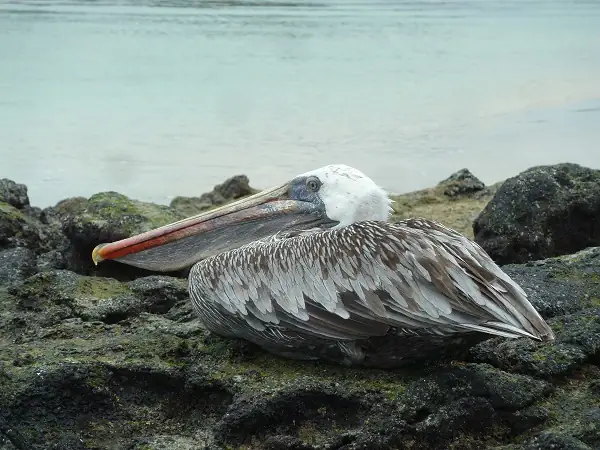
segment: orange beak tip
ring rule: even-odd
[[[102,255],[101,252],[102,248],[107,244],[99,244],[93,249],[92,254],[92,259],[94,263],[96,266],[102,261],[105,259]]]

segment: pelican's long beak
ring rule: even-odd
[[[209,211],[144,233],[111,243],[97,245],[91,254],[95,265],[104,260],[114,260],[138,267],[158,271],[173,271],[188,267],[206,257],[234,248],[275,233],[286,227],[314,222],[318,213],[317,208],[312,203],[293,200],[288,196],[289,186],[285,184]]]

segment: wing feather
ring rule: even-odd
[[[190,274],[195,280],[191,284],[194,303],[204,302],[202,309],[215,307],[246,321],[255,331],[272,326],[287,326],[309,335],[337,339],[357,339],[385,334],[392,327],[412,333],[421,330],[436,333],[479,331],[509,337],[525,336],[548,340],[553,338],[552,332],[527,299],[524,291],[503,272],[476,243],[436,222],[423,219],[410,219],[395,224],[380,222],[362,222],[338,229],[301,234],[292,238],[262,240],[207,259],[195,265]]]

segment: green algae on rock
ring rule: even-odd
[[[167,206],[133,200],[115,192],[103,192],[92,196],[84,202],[77,198],[67,203],[62,203],[44,212],[51,220],[58,221],[64,234],[70,243],[65,251],[68,263],[67,267],[80,273],[89,274],[96,272],[100,275],[111,276],[118,274],[128,277],[140,276],[148,272],[128,267],[116,269],[113,264],[106,264],[102,267],[95,270],[91,257],[92,250],[97,244],[123,239],[167,224],[185,218]]]
[[[156,228],[183,218],[184,217],[166,206],[134,200],[115,192],[105,192],[91,196],[88,200],[77,205],[78,210],[69,212],[64,227],[65,234],[73,242],[88,247],[93,244],[121,239]]]

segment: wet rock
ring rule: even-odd
[[[6,420],[12,423],[19,423],[21,430],[25,424],[36,424],[28,429],[30,448],[49,448],[48,444],[60,445],[54,448],[89,448],[90,439],[108,439],[114,432],[110,424],[120,423],[122,435],[120,448],[128,448],[132,441],[131,437],[150,424],[156,435],[176,433],[184,427],[191,428],[208,422],[214,414],[221,414],[228,404],[230,395],[226,389],[200,378],[188,379],[179,369],[151,368],[126,363],[112,364],[90,362],[83,363],[44,364],[34,370],[30,367],[21,368],[19,376],[23,388],[11,392],[9,397],[1,392],[0,400],[8,412]],[[44,433],[44,431],[60,425],[67,428],[61,433]],[[80,432],[85,429],[94,430],[92,434]],[[69,447],[79,441],[78,447]]]
[[[449,177],[441,182],[437,185],[442,188],[445,196],[454,197],[474,194],[485,189],[485,184],[472,174],[468,169],[464,168],[454,173]]]
[[[261,398],[241,397],[232,404],[223,418],[217,425],[217,441],[225,445],[242,445],[250,443],[253,439],[260,438],[272,441],[274,435],[284,434],[288,435],[297,433],[296,429],[298,425],[307,430],[314,428],[315,439],[323,438],[324,430],[334,425],[345,428],[357,426],[360,422],[361,413],[365,411],[365,407],[362,403],[360,398],[350,393],[343,393],[339,389],[316,385],[312,387],[306,386],[289,389],[274,395]]]
[[[516,176],[505,181],[492,199],[474,221],[473,228],[475,239],[495,261],[501,264],[519,263],[572,253],[587,247],[600,245],[600,227],[594,225],[600,220],[600,171],[587,168],[574,164],[558,164],[550,166],[540,166],[529,169]]]
[[[22,209],[30,205],[27,186],[23,184],[20,184],[8,179],[0,179],[0,201],[12,206],[18,209]]]
[[[484,435],[486,430],[493,426],[496,421],[496,412],[489,402],[482,398],[470,397],[465,397],[442,407],[437,411],[422,422],[417,425],[416,430],[421,439],[425,440],[430,444],[430,448],[443,448],[449,443],[456,434],[465,432],[475,435]]]
[[[293,387],[274,396],[241,398],[230,406],[229,411],[218,425],[217,440],[224,445],[242,445],[258,438],[274,448],[283,442],[296,446],[307,445],[306,440],[298,440],[298,426],[301,436],[309,431],[312,435],[309,443],[322,447],[333,442],[325,430],[335,425],[341,432],[337,439],[343,441],[352,448],[387,448],[400,442],[404,444],[414,440],[421,443],[417,448],[441,448],[455,438],[457,432],[463,431],[475,435],[495,424],[508,423],[512,411],[520,410],[551,393],[550,384],[528,377],[505,373],[487,365],[468,364],[463,367],[441,370],[430,376],[411,383],[402,393],[399,404],[332,385],[313,385],[309,388],[305,383],[312,380],[297,380],[302,387]],[[351,432],[361,426],[360,434]],[[531,427],[538,423],[531,420]]]
[[[249,178],[245,175],[237,175],[214,187],[213,191],[208,193],[203,194],[199,197],[186,197],[180,196],[175,198],[171,201],[170,206],[179,213],[187,217],[192,216],[201,212],[258,192],[257,190],[253,189],[249,186]]]
[[[555,397],[553,384],[529,376],[500,370],[487,364],[470,363],[404,371],[363,370],[280,359],[238,342],[207,334],[193,316],[184,279],[154,275],[126,282],[53,270],[31,276],[12,286],[3,298],[3,313],[10,315],[0,326],[0,361],[4,362],[0,377],[0,411],[6,411],[5,422],[25,438],[30,449],[103,447],[122,448],[199,448],[222,449],[246,444],[253,448],[363,449],[416,448],[482,448],[489,439],[508,439],[546,424],[546,410],[565,401]],[[578,429],[571,430],[574,437],[581,438]]]
[[[594,448],[600,448],[600,407],[595,407],[586,411],[579,423],[580,425],[579,430],[576,431],[576,436],[584,442]]]
[[[0,450],[26,450],[29,448],[28,444],[15,430],[10,427],[3,425],[3,421],[0,417]]]
[[[150,276],[130,281],[127,285],[131,291],[145,299],[146,303],[154,305],[155,309],[151,312],[167,313],[175,303],[182,301],[189,301],[188,285],[187,280],[183,280],[166,276]]]
[[[33,274],[36,269],[35,267],[36,261],[34,253],[30,250],[25,248],[11,248],[13,249],[0,250],[0,285],[11,282],[16,282],[25,278]]]
[[[514,340],[492,339],[477,345],[470,350],[477,362],[488,362],[505,370],[531,374],[538,377],[546,378],[565,375],[589,361],[596,361],[600,351],[600,263],[600,249],[594,248],[571,255],[562,256],[524,265],[510,265],[502,268],[521,285],[538,311],[547,319],[556,335],[556,340],[553,344],[542,345],[530,340]]]
[[[133,200],[121,194],[113,192],[106,192],[93,195],[85,203],[78,200],[73,204],[69,206],[69,210],[65,217],[64,229],[65,233],[73,245],[80,247],[92,248],[99,243],[118,240],[159,227],[183,218],[167,207],[160,205]]]
[[[60,224],[62,220],[70,216],[73,216],[78,214],[85,210],[88,200],[84,197],[72,197],[59,201],[56,205],[46,208],[42,211],[41,218],[43,222],[48,224],[52,223],[56,223]]]
[[[264,446],[265,450],[313,450],[315,447],[309,444],[305,443],[300,439],[296,437],[292,436],[274,436],[266,439]]]

